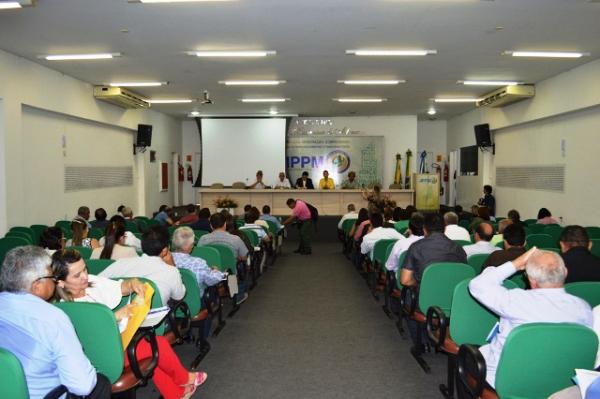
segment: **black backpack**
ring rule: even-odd
[[[308,203],[306,203],[307,206],[311,214],[311,218],[314,223],[315,223],[318,221],[319,215],[317,208],[316,208],[312,205]]]

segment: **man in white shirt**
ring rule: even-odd
[[[277,180],[273,185],[274,190],[275,189],[291,189],[291,185],[289,180],[284,172],[280,172]]]
[[[408,230],[409,236],[404,240],[397,241],[393,247],[385,266],[387,270],[395,273],[399,266],[399,260],[401,255],[415,242],[423,238],[424,234],[423,228],[424,224],[424,216],[419,212],[415,212],[410,217]]]
[[[405,240],[406,238],[393,228],[383,228],[383,216],[379,213],[373,213],[370,218],[370,232],[364,236],[361,245],[361,253],[365,254],[369,253],[372,260],[373,255],[373,249],[377,241],[387,239]]]
[[[99,275],[107,278],[124,277],[142,277],[153,281],[156,285],[160,293],[163,305],[167,304],[169,299],[178,300],[182,299],[185,295],[185,287],[182,282],[180,273],[174,265],[169,247],[169,234],[165,227],[159,226],[155,226],[143,235],[142,240],[142,248],[145,254],[140,257],[132,258],[123,258],[114,262]]]
[[[352,204],[348,204],[347,209],[348,213],[344,214],[338,223],[338,229],[341,230],[343,226],[343,222],[348,219],[357,219],[358,215],[355,208],[355,205],[351,203]]]
[[[469,283],[470,292],[476,299],[493,312],[500,316],[499,327],[496,334],[492,337],[490,343],[479,348],[486,362],[487,370],[486,380],[493,388],[495,384],[495,377],[497,365],[505,342],[507,337],[513,329],[523,324],[540,322],[561,323],[578,323],[591,328],[593,322],[592,311],[588,303],[581,299],[567,293],[564,289],[564,281],[567,274],[567,270],[560,255],[548,251],[538,250],[535,247],[513,261],[500,266],[487,268]],[[508,289],[503,286],[503,281],[518,271],[526,270],[531,290],[516,289]]]
[[[500,248],[494,246],[490,242],[493,236],[493,229],[492,225],[486,222],[481,222],[478,226],[476,230],[474,238],[475,240],[475,244],[468,245],[463,247],[467,256],[467,258],[472,255],[477,254],[490,254],[495,251],[500,250]]]
[[[448,212],[444,214],[444,222],[446,226],[444,234],[451,240],[458,240],[471,241],[470,235],[468,230],[463,227],[458,225],[458,221],[459,219],[457,214],[453,212]]]

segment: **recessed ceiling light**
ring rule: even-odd
[[[219,81],[219,84],[223,84],[228,86],[243,85],[249,85],[266,86],[273,85],[271,86],[282,84],[287,82],[284,80],[240,80],[236,81],[232,80],[233,81]]]
[[[433,100],[437,103],[467,103],[476,102],[480,100],[477,98],[436,98]]]
[[[387,99],[381,98],[339,98],[335,99],[335,98],[332,100],[344,103],[379,103],[385,101],[387,101]]]
[[[522,82],[510,81],[484,81],[468,80],[466,81],[457,81],[457,84],[471,85],[488,86],[510,86],[515,85],[522,84]]]
[[[423,49],[411,50],[387,50],[375,49],[373,50],[346,50],[346,54],[350,54],[360,56],[422,56],[434,54],[437,54],[437,50],[427,50]]]
[[[38,57],[43,58],[47,60],[53,61],[72,60],[89,60],[106,59],[110,59],[116,57],[121,56],[121,53],[98,53],[94,54],[75,54],[53,55],[48,55]]]
[[[277,51],[192,51],[187,54],[192,55],[199,57],[265,57],[271,55],[275,55]]]
[[[109,86],[114,87],[155,87],[159,86],[166,85],[169,83],[167,82],[114,82],[109,84]]]
[[[152,104],[171,104],[186,103],[190,103],[194,100],[190,99],[157,99],[153,100],[148,100],[146,101]]]
[[[239,100],[245,103],[252,103],[271,102],[282,102],[289,101],[289,99],[285,98],[244,98]]]
[[[0,2],[0,10],[13,9],[17,9],[22,8],[21,4],[18,2]]]
[[[337,83],[342,83],[348,85],[396,85],[400,83],[404,83],[407,81],[403,80],[338,80]]]
[[[550,58],[579,58],[583,56],[589,56],[591,53],[571,52],[566,52],[544,51],[506,51],[501,54],[506,55],[511,55],[514,57],[527,57]]]

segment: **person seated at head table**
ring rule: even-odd
[[[55,252],[52,258],[52,264],[53,274],[57,281],[56,293],[59,300],[66,301],[101,303],[114,310],[120,303],[123,297],[134,293],[140,297],[145,297],[145,285],[136,278],[116,281],[108,278],[88,274],[85,262],[76,250],[64,250]],[[161,336],[156,336],[159,354],[157,367],[154,372],[153,380],[162,396],[166,399],[190,398],[197,387],[205,381],[207,376],[205,372],[187,372],[165,337]],[[141,360],[152,356],[151,344],[142,339],[136,347],[137,360]],[[131,303],[114,312],[116,321],[120,321],[131,316],[133,309],[136,305]],[[128,364],[128,360],[125,356],[125,363]]]
[[[263,174],[262,170],[258,170],[256,173],[256,181],[246,188],[250,189],[262,189],[269,188],[263,182]]]
[[[276,181],[273,185],[274,190],[275,189],[290,189],[291,185],[289,180],[284,172],[280,172]]]
[[[358,182],[356,179],[356,172],[354,171],[350,171],[347,176],[347,179],[343,180],[341,187],[343,189],[359,189],[360,187]]]
[[[319,189],[326,190],[331,190],[335,189],[335,184],[333,180],[334,179],[329,178],[329,172],[325,169],[323,172],[323,177],[319,182]]]
[[[312,179],[308,178],[309,174],[307,171],[303,171],[301,177],[296,180],[296,185],[295,185],[297,189],[314,189],[314,185],[313,184]]]

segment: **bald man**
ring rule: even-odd
[[[493,228],[491,224],[487,222],[483,222],[478,225],[474,236],[475,244],[468,245],[463,247],[468,257],[475,254],[490,254],[495,251],[499,250],[501,248],[496,247],[490,243],[493,236]]]

